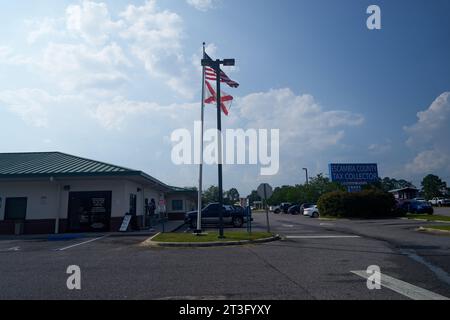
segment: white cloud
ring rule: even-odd
[[[33,44],[45,37],[53,36],[63,36],[64,32],[60,26],[62,19],[57,19],[46,18],[42,19],[31,19],[26,21],[27,27],[31,30],[28,35],[27,40],[28,44]]]
[[[29,28],[28,41],[31,45],[48,38],[53,40],[45,44],[40,54],[29,58],[45,75],[51,75],[51,79],[65,90],[80,90],[88,87],[92,90],[115,90],[129,79],[128,75],[141,72],[141,62],[149,77],[165,85],[179,96],[188,99],[193,98],[196,90],[192,84],[195,68],[185,61],[182,41],[184,32],[182,17],[172,11],[159,9],[155,0],[149,0],[141,5],[128,5],[114,20],[106,3],[84,0],[78,4],[68,6],[64,16],[57,18],[34,19],[26,22]],[[22,62],[23,57],[17,56],[13,57],[8,53],[9,62]],[[130,58],[135,58],[136,64],[130,64]],[[124,71],[124,67],[134,69]]]
[[[149,0],[142,6],[129,5],[125,11],[120,14],[126,26],[120,33],[120,36],[128,41],[131,51],[135,57],[142,61],[149,75],[160,79],[179,95],[186,98],[192,98],[195,91],[190,84],[191,80],[192,72],[187,72],[185,60],[183,53],[182,39],[184,31],[182,18],[178,14],[166,10],[162,11],[158,9],[154,0]]]
[[[450,92],[445,92],[438,97],[431,105],[428,109],[417,114],[418,120],[414,125],[404,128],[405,132],[409,134],[407,145],[413,150],[417,152],[416,157],[409,163],[405,166],[408,172],[417,173],[426,173],[437,172],[450,173],[450,145],[449,141],[450,137]]]
[[[413,147],[421,146],[429,144],[440,143],[443,137],[448,142],[450,130],[450,92],[445,92],[438,97],[431,105],[428,109],[417,114],[418,122],[411,126],[404,128],[407,133],[411,135],[407,142],[408,146]]]
[[[190,125],[189,118],[194,121],[196,115],[195,110],[198,104],[176,104],[165,106],[152,102],[131,101],[119,96],[109,101],[102,102],[91,112],[91,116],[97,120],[105,129],[112,130],[121,130],[129,124],[149,117],[154,124],[162,124],[166,123],[168,128],[178,125]]]
[[[0,106],[5,108],[11,112],[18,115],[20,118],[28,124],[37,127],[47,127],[49,124],[49,116],[56,105],[58,105],[68,98],[63,96],[55,97],[40,89],[22,89],[18,90],[0,91]]]
[[[388,140],[384,143],[379,143],[381,144],[376,143],[372,144],[368,147],[369,152],[373,155],[384,155],[391,151],[392,149],[392,141]]]
[[[32,60],[32,59],[24,55],[18,54],[16,54],[12,48],[8,46],[0,46],[0,64],[13,65],[17,66],[30,64]]]
[[[235,113],[239,113],[234,120],[238,122],[244,118],[246,122],[246,126],[253,128],[269,128],[280,129],[281,144],[291,147],[294,145],[302,149],[309,150],[322,150],[328,147],[333,146],[343,139],[345,133],[343,129],[347,127],[358,126],[364,122],[364,118],[360,115],[344,111],[335,110],[327,111],[320,106],[311,95],[296,95],[289,89],[279,89],[261,93],[251,94],[238,100],[235,107]]]
[[[450,172],[450,156],[448,153],[438,150],[428,150],[419,153],[411,162],[406,165],[406,170],[411,173],[422,174],[438,173],[443,171]]]
[[[187,0],[187,3],[192,6],[196,9],[202,11],[206,11],[213,8],[214,6],[215,1],[213,0]]]
[[[101,45],[105,43],[109,38],[110,34],[118,30],[121,26],[121,21],[113,22],[110,15],[107,5],[104,3],[99,3],[85,0],[79,5],[71,5],[66,8],[66,22],[67,30],[89,42],[94,44]]]
[[[44,73],[50,76],[64,89],[69,91],[90,88],[110,88],[121,84],[128,80],[126,73],[122,72],[120,68],[132,66],[130,62],[125,55],[121,47],[114,42],[98,50],[83,44],[58,44],[50,43],[43,52],[42,62],[38,66]]]

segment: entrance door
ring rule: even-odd
[[[103,192],[69,192],[69,212],[68,216],[69,222],[69,231],[74,232],[110,231],[112,192],[108,191]]]

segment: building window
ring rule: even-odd
[[[173,200],[172,203],[172,210],[175,211],[183,211],[183,200]]]
[[[12,220],[17,221],[24,220],[26,219],[27,203],[27,198],[7,198],[5,202],[5,220]]]

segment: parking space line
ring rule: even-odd
[[[107,235],[105,236],[104,236],[80,243],[66,247],[59,249],[55,250],[58,251],[63,251],[76,247],[86,244],[91,243],[95,241],[97,241],[105,238],[109,236]]]
[[[286,236],[287,239],[334,239],[343,238],[341,239],[350,238],[362,238],[359,236],[349,236],[331,235],[320,235],[317,236]]]
[[[381,286],[385,287],[391,290],[409,298],[415,300],[450,300],[446,297],[408,283],[383,274],[381,274]],[[352,271],[350,272],[367,280],[370,276],[366,271]]]
[[[15,252],[20,251],[20,247],[10,247],[12,248],[4,249],[0,249],[0,252]]]

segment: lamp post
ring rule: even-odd
[[[220,70],[221,65],[228,66],[235,66],[235,59],[226,59],[222,60],[218,59],[214,61],[210,59],[202,59],[202,65],[203,67],[207,66],[213,68],[216,74],[216,82],[217,90],[216,88],[217,111],[217,128],[219,136],[218,137],[218,173],[219,195],[219,206],[220,210],[219,215],[219,238],[222,239],[224,238],[224,231],[223,208],[223,170],[222,139],[222,128],[221,117],[222,113],[221,106],[221,68]]]
[[[305,170],[306,178],[306,184],[308,185],[309,184],[309,180],[308,169],[307,168],[303,168],[304,172]]]

